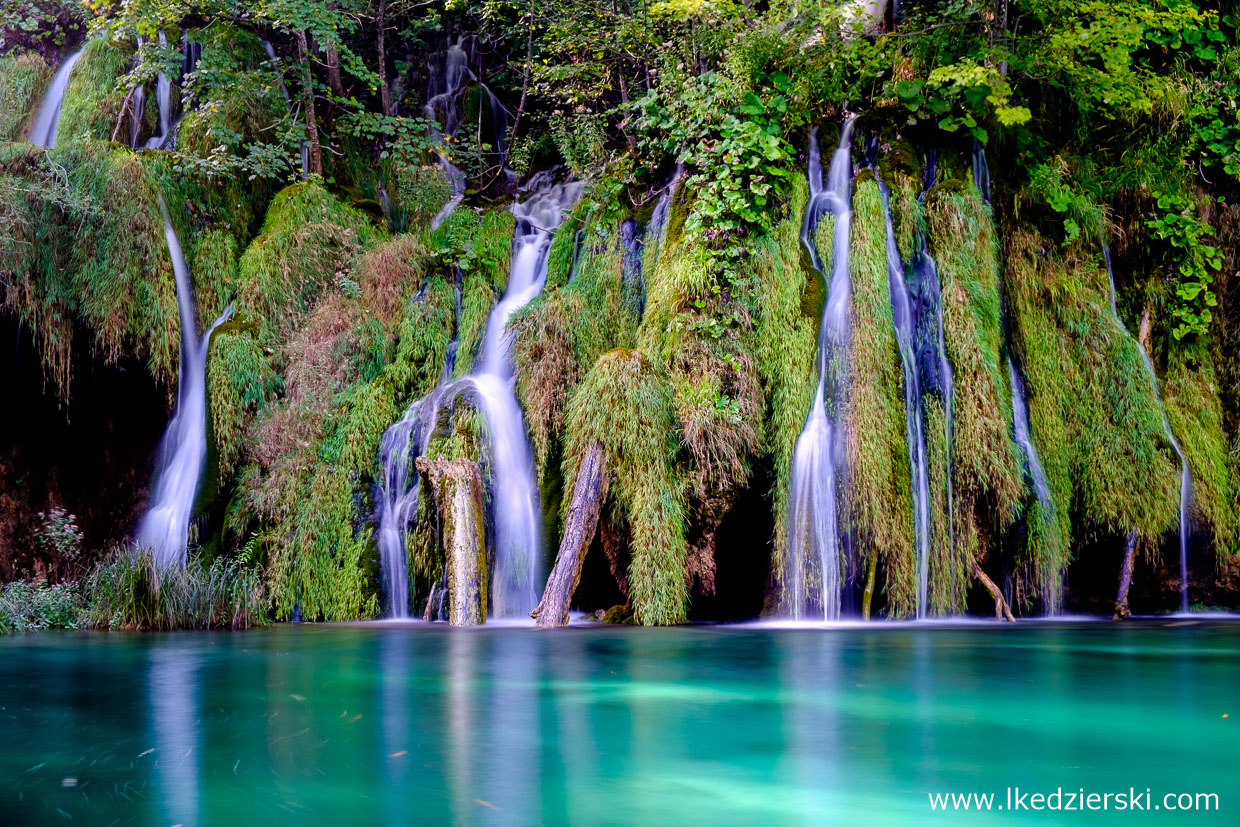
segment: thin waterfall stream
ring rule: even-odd
[[[171,126],[171,82],[166,73],[160,71],[157,75],[156,94],[159,119],[159,134],[148,139],[146,147],[156,149],[162,147],[167,139]],[[161,29],[158,33],[158,43],[161,48],[167,46],[167,41],[164,33]]]
[[[229,318],[233,309],[231,304],[199,339],[195,336],[196,322],[190,274],[166,205],[161,196],[160,203],[167,243],[175,274],[181,333],[181,350],[176,411],[162,439],[150,506],[140,525],[136,538],[139,545],[150,549],[160,567],[184,566],[186,561],[189,524],[207,453],[205,365],[211,336],[215,329]]]
[[[31,143],[46,148],[54,148],[56,144],[56,136],[62,110],[64,98],[72,71],[82,54],[80,49],[68,57],[56,71],[45,95],[31,132]]]
[[[1181,474],[1178,540],[1179,544],[1180,610],[1184,614],[1189,611],[1188,592],[1189,511],[1192,493],[1192,480],[1190,467],[1169,423],[1159,381],[1151,359],[1139,338],[1132,335],[1118,314],[1112,258],[1109,247],[1104,237],[1102,244],[1108,278],[1110,306],[1115,319],[1120,326],[1135,342],[1154,388],[1159,403],[1162,425],[1166,436],[1180,462]]]
[[[917,320],[896,238],[890,204],[890,189],[876,174],[882,198],[886,236],[886,253],[894,331],[901,359],[906,420],[906,437],[909,456],[918,580],[916,614],[918,620],[926,617],[929,607],[928,594],[931,529],[929,473],[924,425],[925,413],[917,362],[916,345]]]
[[[825,190],[816,127],[810,130],[808,155],[810,198],[800,236],[815,270],[827,277],[814,242],[818,224],[828,212],[835,220],[831,271],[818,340],[818,380],[812,407],[795,447],[789,491],[788,555],[789,607],[794,619],[804,619],[816,614],[829,621],[840,618],[843,574],[838,521],[839,478],[845,455],[841,414],[845,386],[844,363],[847,348],[850,283],[849,258],[852,171],[851,140],[855,119],[848,118],[841,129],[840,144],[833,154]],[[816,562],[820,578],[818,601],[811,599],[806,567]]]

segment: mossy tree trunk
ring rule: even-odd
[[[449,620],[455,626],[479,625],[486,621],[487,577],[482,478],[479,466],[471,460],[419,457],[416,462],[418,470],[428,478],[441,519],[447,581]]]
[[[306,31],[300,28],[296,34],[300,61],[302,68],[303,104],[306,126],[309,163],[309,172],[322,176],[323,170],[322,150],[320,144],[314,102],[314,83],[309,60],[310,55]]]
[[[600,443],[591,443],[579,468],[565,522],[565,527],[555,565],[548,579],[542,600],[531,614],[542,629],[567,626],[569,618],[569,604],[579,582],[586,554],[593,539],[597,534],[600,511],[606,488],[606,473],[604,452]]]

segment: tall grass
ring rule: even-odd
[[[150,551],[121,548],[94,568],[85,580],[85,593],[89,595],[84,624],[94,628],[156,630],[229,628],[242,629],[266,624],[264,592],[258,571],[243,558],[219,559],[209,565],[193,557],[184,569],[160,569]]]
[[[0,634],[55,628],[78,628],[83,620],[85,607],[81,592],[77,585],[72,583],[49,585],[46,581],[40,580],[33,583],[22,581],[10,583],[0,587]]]

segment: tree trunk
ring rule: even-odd
[[[325,61],[328,72],[328,79],[330,87],[336,97],[342,98],[344,94],[342,83],[340,63],[338,52],[334,46],[329,45],[325,47]]]
[[[983,571],[978,563],[974,562],[973,567],[975,576],[991,595],[995,602],[996,620],[1016,622],[1010,608],[1001,591],[997,586]]]
[[[1130,616],[1129,599],[1129,593],[1134,569],[1135,553],[1137,542],[1137,531],[1134,527],[1129,533],[1126,543],[1120,573],[1119,584],[1114,614],[1114,619],[1123,619]]]
[[[1150,353],[1150,338],[1152,325],[1151,314],[1151,308],[1147,305],[1143,310],[1139,321],[1138,332],[1138,342],[1142,348],[1148,353]]]
[[[384,116],[391,116],[391,101],[390,90],[387,79],[386,62],[385,37],[387,5],[387,0],[380,0],[377,21],[377,42],[378,72],[380,79],[380,88],[381,110]]]
[[[862,619],[868,621],[871,614],[871,607],[875,586],[876,576],[877,556],[876,552],[871,551],[867,569],[867,576],[863,594],[862,611]]]
[[[564,531],[554,567],[548,579],[543,596],[538,606],[531,614],[542,629],[566,626],[569,620],[569,604],[579,582],[585,557],[591,543],[597,532],[602,501],[606,492],[605,460],[601,444],[594,443],[588,448],[577,475],[566,519]]]
[[[485,624],[487,608],[487,567],[483,510],[483,491],[481,473],[477,463],[466,459],[447,460],[419,457],[416,461],[417,469],[428,478],[441,519],[446,570],[449,621],[454,627]]]
[[[297,40],[302,70],[303,104],[306,126],[310,173],[323,175],[322,149],[320,144],[314,102],[314,89],[313,78],[310,67],[306,31],[302,29],[297,31]]]

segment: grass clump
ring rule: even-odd
[[[628,592],[637,622],[644,625],[670,625],[686,621],[689,597],[686,579],[685,482],[677,466],[678,446],[676,400],[667,376],[640,351],[617,349],[602,355],[570,397],[567,414],[564,480],[575,481],[580,462],[591,443],[603,446],[609,480],[604,510],[610,520],[626,524],[630,540],[631,560],[628,567]]]
[[[256,323],[262,344],[271,346],[290,334],[328,286],[339,283],[343,289],[350,286],[345,279],[350,264],[361,250],[382,236],[365,214],[342,203],[316,182],[304,182],[285,187],[272,201],[259,234],[240,258],[240,285],[235,294],[239,316]]]
[[[1170,350],[1162,388],[1169,422],[1188,461],[1192,475],[1191,517],[1196,530],[1208,536],[1220,563],[1225,562],[1237,548],[1240,514],[1236,506],[1240,489],[1236,479],[1212,362],[1202,342],[1191,345],[1183,344]]]
[[[32,52],[0,54],[0,141],[20,141],[24,139],[40,106],[43,93],[53,74],[52,69],[42,57]]]
[[[118,86],[118,80],[128,72],[133,54],[124,44],[103,38],[92,38],[83,47],[81,56],[71,72],[64,99],[60,120],[57,126],[57,145],[80,140],[109,141],[120,117],[125,94]]]
[[[90,600],[84,623],[94,628],[152,630],[229,628],[242,629],[266,624],[266,601],[260,576],[245,554],[234,558],[220,558],[209,564],[196,555],[190,557],[185,568],[160,569],[149,550],[121,548],[96,566],[85,579],[84,589]]]
[[[1068,561],[1069,537],[1074,544],[1100,534],[1112,537],[1117,546],[1134,527],[1145,541],[1142,548],[1174,527],[1177,523],[1179,467],[1164,433],[1156,388],[1145,366],[1137,343],[1110,310],[1106,277],[1097,260],[1076,248],[1061,253],[1034,232],[1014,231],[1006,240],[1006,283],[1014,317],[1013,338],[1026,377],[1032,433],[1051,489],[1055,528],[1041,537],[1032,529],[1030,554],[1043,591],[1051,587]]]
[[[821,296],[821,276],[807,265],[800,237],[800,220],[808,200],[808,185],[800,176],[792,184],[788,217],[779,223],[770,242],[758,250],[754,258],[758,300],[753,350],[766,401],[764,452],[772,458],[771,498],[774,517],[774,536],[767,613],[779,615],[784,592],[782,581],[787,570],[788,536],[788,496],[795,445],[812,404],[817,376],[815,372],[819,315],[813,296]]]

